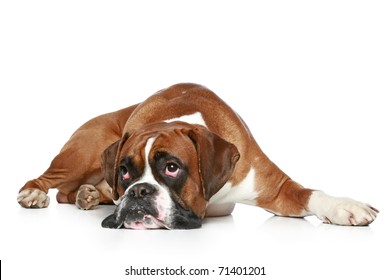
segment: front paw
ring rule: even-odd
[[[368,204],[364,203],[348,198],[341,198],[329,196],[324,193],[319,191],[315,191],[312,195],[309,202],[309,209],[311,209],[313,213],[325,223],[340,225],[352,226],[364,226],[369,224],[373,222],[379,212],[378,210]]]
[[[99,193],[97,189],[92,185],[84,184],[86,185],[81,185],[77,193],[76,198],[76,204],[78,208],[85,210],[93,209],[95,207],[99,204]]]
[[[46,208],[49,204],[50,203],[50,199],[44,191],[37,189],[25,189],[18,194],[17,200],[20,205],[25,208]]]
[[[343,225],[364,226],[372,223],[375,219],[379,211],[373,207],[368,204],[356,201],[352,199],[346,198],[340,198],[339,203],[330,212],[326,218],[328,218],[324,220],[332,224]]]

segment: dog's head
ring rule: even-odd
[[[236,147],[202,126],[179,122],[157,123],[145,126],[140,129],[124,133],[122,138],[107,148],[102,156],[102,168],[105,179],[112,188],[114,201],[118,204],[115,213],[107,217],[102,223],[102,227],[117,228],[122,227],[136,229],[163,228],[174,229],[188,229],[200,227],[205,214],[208,201],[214,194],[220,190],[229,179],[239,158],[239,154]]]

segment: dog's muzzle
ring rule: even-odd
[[[202,219],[197,217],[191,209],[185,209],[178,203],[173,201],[168,192],[162,187],[147,183],[139,183],[130,187],[120,199],[114,213],[103,220],[102,226],[106,228],[120,228],[122,227],[132,229],[155,229],[159,228],[174,229],[187,229],[200,228]]]
[[[166,228],[165,215],[165,208],[159,205],[160,195],[158,189],[158,187],[147,183],[139,183],[131,187],[121,199],[114,214],[106,218],[102,223],[103,227],[118,228],[123,227],[133,229],[143,229]]]

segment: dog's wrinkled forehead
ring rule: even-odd
[[[190,164],[196,164],[196,150],[193,143],[188,136],[184,134],[182,130],[168,124],[166,125],[155,126],[155,130],[145,127],[144,129],[133,132],[126,140],[121,148],[119,160],[129,157],[133,158],[135,165],[145,168],[146,163],[154,163],[155,157],[164,153],[179,158],[184,162]]]
[[[146,125],[136,130],[133,130],[127,133],[122,139],[123,143],[121,144],[123,145],[120,149],[121,156],[140,153],[145,158],[144,152],[147,141],[152,138],[156,140],[153,143],[153,147],[156,146],[154,150],[159,148],[170,147],[175,147],[176,143],[182,141],[178,139],[183,137],[183,131],[186,126],[183,126],[183,124],[179,124],[175,125],[170,123],[157,123],[155,124]],[[148,150],[149,152],[152,150]]]

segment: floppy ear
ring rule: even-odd
[[[111,187],[112,188],[114,188],[115,184],[115,168],[116,158],[121,140],[119,138],[119,140],[115,142],[105,149],[105,150],[101,156],[101,163],[102,173],[104,178]]]
[[[118,177],[117,166],[119,159],[119,155],[122,148],[125,143],[129,137],[129,133],[125,133],[122,138],[118,140],[105,149],[101,156],[101,167],[104,178],[111,187],[112,189],[113,200],[115,201],[119,199],[119,194],[117,189]]]
[[[198,157],[199,171],[205,199],[208,200],[223,187],[233,173],[236,162],[240,159],[240,155],[235,145],[228,142],[216,134],[211,132],[205,128],[201,127],[198,127],[189,131],[188,135],[195,145]]]

